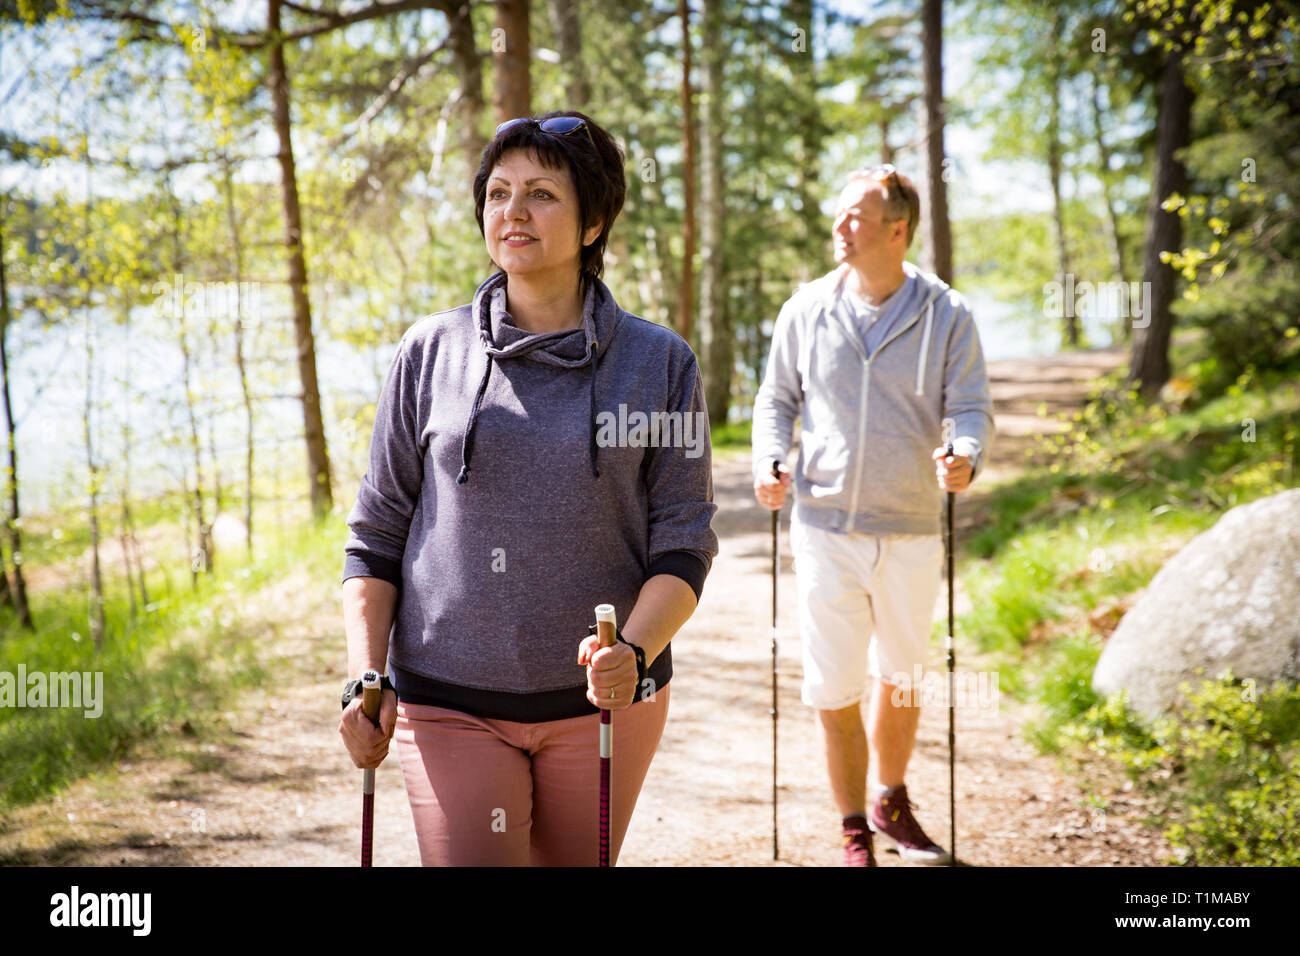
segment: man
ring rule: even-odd
[[[792,481],[797,492],[790,529],[799,596],[804,675],[802,699],[819,712],[833,794],[843,819],[844,865],[874,866],[873,831],[910,862],[949,863],[948,853],[928,838],[913,816],[904,780],[919,718],[919,702],[905,690],[924,661],[944,557],[939,528],[943,491],[960,492],[969,486],[992,439],[992,411],[979,337],[967,302],[942,281],[904,261],[919,218],[919,198],[911,181],[889,166],[854,173],[840,196],[833,229],[835,271],[797,290],[776,321],[765,379],[755,402],[753,427],[754,487],[760,505],[778,510]],[[785,466],[796,416],[803,414],[798,471],[793,478]],[[955,421],[954,455],[936,447],[945,417]],[[860,710],[868,673],[874,682],[865,729]],[[868,740],[873,800],[867,807]],[[780,462],[780,479],[773,477],[773,462]]]

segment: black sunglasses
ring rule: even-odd
[[[560,116],[542,120],[526,117],[511,119],[497,126],[494,134],[498,136],[505,131],[520,124],[536,124],[543,132],[563,136],[569,135],[581,129],[585,131],[594,149],[595,144],[588,128],[586,120],[579,117],[567,116]]]

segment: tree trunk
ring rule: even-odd
[[[234,348],[237,371],[239,376],[242,402],[245,414],[246,438],[244,479],[245,483],[244,522],[247,554],[252,557],[254,478],[254,416],[244,351],[244,314],[243,309],[244,269],[242,243],[234,197],[232,165],[228,153],[222,152],[223,181],[227,211],[227,224],[231,245],[237,291],[234,336]]]
[[[0,607],[14,607],[14,601],[13,593],[10,586],[7,574],[6,566],[3,555],[3,544],[0,542]]]
[[[496,69],[496,120],[499,124],[514,118],[531,116],[531,98],[530,65],[531,54],[528,0],[496,0],[496,27],[493,32],[492,47]]]
[[[895,157],[895,152],[889,142],[890,126],[890,119],[886,116],[882,116],[878,122],[881,141],[881,165],[893,165]]]
[[[88,472],[88,499],[92,560],[91,579],[92,587],[89,625],[96,653],[101,651],[106,629],[105,622],[103,581],[101,568],[98,505],[99,470],[93,453],[93,410],[95,361],[91,299],[91,281],[87,259],[83,257],[80,269],[84,293],[84,337],[86,364],[86,382],[83,410],[83,434]],[[83,136],[83,147],[86,160],[86,192],[83,235],[84,249],[91,249],[91,170],[87,131]]]
[[[10,591],[12,601],[21,626],[29,630],[34,630],[22,569],[21,514],[19,503],[19,484],[16,460],[16,440],[7,355],[7,335],[11,322],[11,317],[3,251],[6,247],[5,236],[4,202],[0,202],[0,385],[3,389],[3,408],[5,417],[7,461],[5,465],[8,489],[8,516],[4,523],[14,566],[12,589],[5,585]]]
[[[682,41],[682,67],[681,100],[682,109],[684,210],[683,215],[683,254],[676,325],[676,330],[690,344],[693,334],[693,297],[695,241],[695,202],[696,150],[691,72],[690,13],[688,0],[678,0],[678,14],[681,21]]]
[[[120,497],[121,514],[120,539],[127,576],[128,589],[132,616],[136,616],[136,604],[134,587],[138,584],[141,603],[147,607],[149,601],[147,585],[138,541],[135,535],[132,515],[129,503],[129,458],[124,455],[124,482]]]
[[[129,389],[132,378],[131,356],[134,352],[131,342],[131,305],[130,296],[123,293],[121,306],[122,324],[126,334],[125,367],[120,381],[122,385],[121,448],[121,480],[118,485],[118,489],[121,517],[119,524],[119,541],[123,556],[123,563],[126,573],[130,615],[133,620],[137,617],[136,583],[138,579],[141,602],[147,606],[148,600],[142,563],[139,558],[139,546],[135,536],[130,507],[131,493],[131,465],[133,445],[129,411]]]
[[[190,451],[193,457],[194,477],[190,508],[195,534],[191,562],[192,585],[197,585],[197,575],[212,571],[214,557],[211,544],[211,525],[206,519],[203,493],[204,478],[201,460],[201,449],[192,384],[192,360],[188,337],[186,306],[183,301],[173,319],[176,324],[178,343],[182,357],[182,378]],[[184,264],[182,233],[183,212],[179,201],[175,196],[168,176],[167,185],[168,194],[172,196],[174,221],[173,281],[184,284],[183,272]],[[182,299],[186,291],[182,288]]]
[[[88,472],[88,482],[87,486],[92,559],[91,579],[92,587],[89,621],[92,639],[97,652],[101,651],[106,628],[105,621],[103,583],[100,554],[100,536],[98,506],[99,469],[94,457],[92,435],[94,351],[90,305],[88,301],[85,306],[85,320],[84,325],[87,368],[85,398],[83,409],[83,434]]]
[[[124,568],[126,572],[130,619],[134,621],[138,616],[138,609],[136,599],[135,580],[131,558],[125,517],[127,512],[125,492],[122,492],[121,499],[124,519],[120,525],[118,537],[122,555]]]
[[[550,10],[560,54],[566,73],[566,90],[567,108],[588,112],[586,108],[589,97],[589,86],[582,54],[579,0],[550,0]]]
[[[790,0],[787,14],[793,25],[804,32],[797,40],[793,35],[784,48],[796,91],[794,120],[799,130],[800,155],[797,191],[800,206],[799,215],[803,228],[801,252],[797,259],[798,279],[803,283],[822,271],[819,267],[814,269],[826,245],[827,225],[824,221],[817,195],[821,187],[819,165],[822,149],[823,127],[822,115],[817,103],[816,61],[813,54],[813,6],[811,0]]]
[[[700,338],[705,361],[704,382],[706,403],[712,425],[723,425],[727,422],[734,362],[734,336],[727,307],[727,282],[724,227],[726,221],[723,164],[723,28],[720,0],[704,0],[702,11],[705,109],[702,136],[702,196]]]
[[[1048,42],[1054,45],[1049,51],[1048,76],[1050,101],[1047,134],[1047,161],[1053,201],[1053,215],[1058,264],[1057,282],[1064,286],[1067,281],[1066,276],[1072,273],[1065,229],[1061,185],[1063,158],[1060,130],[1061,66],[1056,41],[1062,30],[1062,19],[1059,11],[1053,19]],[[1079,319],[1073,307],[1064,309],[1062,339],[1067,348],[1079,347]]]
[[[484,107],[482,76],[482,58],[475,46],[470,0],[452,0],[442,9],[448,20],[449,37],[452,59],[458,80],[460,98],[456,108],[456,121],[460,124],[462,146],[471,173],[477,169],[485,142],[479,131],[479,123]]]
[[[223,492],[221,468],[221,457],[218,453],[215,435],[216,414],[211,412],[206,416],[207,432],[207,446],[211,479],[212,501],[212,509],[209,522],[209,549],[213,544],[211,529],[220,516],[223,504]],[[209,310],[208,341],[206,347],[200,350],[200,369],[202,365],[202,356],[206,355],[215,364],[214,356],[219,353],[219,340],[215,310]],[[210,554],[208,571],[211,571],[211,561],[214,556]],[[236,286],[236,299],[239,293]]]
[[[1187,194],[1187,171],[1176,154],[1190,144],[1190,119],[1193,95],[1183,80],[1181,52],[1169,53],[1164,67],[1159,97],[1153,183],[1148,207],[1143,280],[1150,288],[1150,314],[1144,318],[1147,327],[1135,330],[1128,382],[1137,386],[1146,399],[1154,398],[1170,377],[1168,349],[1173,323],[1172,305],[1176,289],[1175,268],[1159,260],[1161,251],[1179,251],[1182,241],[1182,223],[1177,211],[1164,211],[1160,205],[1173,193]]]
[[[1099,177],[1102,187],[1106,213],[1115,281],[1126,283],[1124,248],[1119,228],[1110,175],[1111,152],[1105,141],[1102,122],[1102,111],[1100,103],[1100,84],[1094,74],[1091,92],[1092,117],[1096,144],[1098,148],[1100,166]],[[1132,329],[1129,321],[1121,320],[1122,337],[1131,341]]]
[[[944,110],[942,86],[942,0],[923,0],[922,16],[923,36],[924,110],[926,131],[926,205],[921,214],[930,268],[943,281],[951,283],[953,271],[951,232],[947,207],[944,156]]]
[[[269,47],[268,78],[273,104],[273,119],[278,138],[285,226],[285,243],[289,260],[289,273],[297,347],[297,359],[302,389],[302,403],[312,511],[316,518],[322,518],[333,508],[330,469],[321,410],[310,305],[307,292],[307,273],[302,241],[302,228],[290,123],[290,84],[285,65],[283,43],[279,41],[281,0],[268,0],[268,31],[278,39]]]

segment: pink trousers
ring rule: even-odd
[[[424,705],[399,703],[395,739],[424,866],[596,866],[598,862],[599,714],[536,724],[479,718],[454,710]],[[652,699],[612,713],[613,741],[611,772],[612,809],[610,827],[611,865],[616,861],[640,790],[666,724],[670,688],[662,687]]]

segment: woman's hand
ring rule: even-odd
[[[638,691],[636,657],[630,646],[621,642],[605,648],[600,648],[598,635],[591,635],[580,642],[577,664],[586,665],[588,683],[587,698],[594,706],[613,711],[626,709],[634,703]]]
[[[360,769],[376,769],[387,755],[395,727],[397,712],[397,698],[394,690],[383,690],[378,727],[363,713],[361,695],[357,696],[343,712],[339,726],[339,732],[354,763]]]

